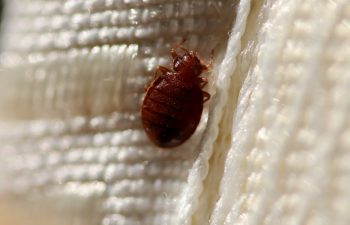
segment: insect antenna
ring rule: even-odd
[[[171,50],[171,54],[173,58],[178,57],[178,54],[176,53],[176,49],[180,48],[182,50],[188,54],[189,54],[189,52],[183,45],[187,40],[187,38],[183,37],[183,38],[180,43],[176,44]]]

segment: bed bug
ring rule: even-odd
[[[162,66],[157,67],[152,80],[146,91],[141,110],[141,116],[144,129],[147,135],[152,142],[161,147],[166,148],[176,147],[189,139],[196,129],[200,121],[204,103],[209,100],[210,94],[204,91],[203,88],[208,82],[206,78],[200,76],[202,72],[208,70],[211,64],[206,65],[201,62],[194,51],[190,51],[180,44],[171,49],[171,53],[173,64],[173,70]],[[180,48],[184,53],[180,56],[176,50]],[[212,50],[211,61],[213,57],[213,52]]]

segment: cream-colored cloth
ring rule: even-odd
[[[229,225],[350,224],[350,168],[347,162],[349,155],[350,126],[348,117],[350,98],[346,95],[349,89],[350,69],[348,40],[350,36],[350,5],[344,0],[268,0],[262,1],[166,0],[8,0],[2,32],[0,118],[0,224],[13,225],[51,224],[118,225]],[[207,61],[212,47],[216,50],[214,67],[210,73],[208,90],[212,95],[203,114],[201,123],[193,137],[183,145],[167,152],[152,145],[144,134],[139,115],[144,86],[149,80],[155,67],[169,63],[169,48],[186,36],[186,46],[198,52]]]

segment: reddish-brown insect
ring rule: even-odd
[[[194,132],[199,123],[203,109],[203,105],[211,96],[201,89],[207,84],[207,79],[200,76],[202,72],[208,69],[208,66],[203,64],[197,57],[195,52],[188,50],[180,45],[178,45],[170,51],[173,59],[173,70],[161,66],[155,71],[155,75],[147,90],[143,103],[141,111],[143,126],[150,140],[160,147],[169,148],[178,146],[187,140]],[[175,48],[179,48],[184,51],[184,55],[178,55]]]

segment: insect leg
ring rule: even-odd
[[[160,67],[162,66],[159,66],[154,72],[152,78],[150,82],[144,86],[145,91],[147,91],[147,90],[154,80],[158,78],[160,76],[158,72],[164,73],[163,72],[161,68]],[[163,67],[163,68],[167,69],[164,67]]]
[[[150,82],[144,86],[144,91],[147,91],[151,84],[151,82]]]
[[[179,58],[179,56],[176,51],[176,48],[172,48],[170,52],[171,52],[171,55],[174,60],[178,58]]]
[[[157,76],[154,74],[152,80],[148,82],[149,83],[144,86],[144,90],[147,91],[149,87],[150,87],[152,83],[155,79],[156,78],[153,78]]]
[[[202,91],[203,95],[203,103],[209,100],[210,98],[210,94],[208,92]]]
[[[201,87],[202,88],[206,86],[208,82],[207,78],[201,77],[199,77],[200,88]]]
[[[183,37],[182,41],[174,46],[173,48],[175,49],[179,48],[183,48],[183,44],[187,41],[187,38]]]
[[[158,69],[162,74],[163,75],[164,75],[168,72],[173,72],[171,70],[165,67],[161,66],[159,66]]]
[[[190,51],[188,51],[189,50],[182,46],[179,46],[180,49],[183,50],[186,54],[190,54]],[[191,54],[192,56],[194,53]],[[191,51],[192,52],[192,51]]]
[[[158,67],[155,71],[153,75],[153,78],[152,79],[154,80],[161,76],[163,76],[167,74],[165,73],[172,72],[171,70],[167,68],[162,66],[158,66]]]
[[[175,45],[171,50],[171,54],[174,59],[180,56],[176,53],[176,49],[180,48],[181,49],[187,53],[188,55],[189,53],[189,51],[183,46],[183,42],[184,43],[188,40],[185,38],[183,38],[181,42]]]
[[[159,67],[154,71],[153,75],[152,80],[154,80],[158,78],[160,76],[159,73],[160,70]]]

